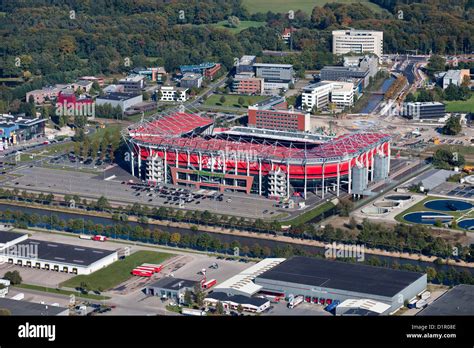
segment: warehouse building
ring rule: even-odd
[[[0,308],[9,310],[12,316],[65,316],[69,315],[69,309],[67,308],[30,302],[5,298],[0,298]]]
[[[96,101],[96,105],[102,105],[109,104],[113,107],[120,106],[121,110],[124,111],[130,108],[135,105],[143,102],[143,98],[142,94],[126,93],[120,93],[116,92],[114,93],[110,93],[103,96],[97,97]]]
[[[244,311],[255,313],[261,313],[270,308],[270,302],[268,299],[260,297],[249,297],[241,295],[229,295],[225,293],[221,292],[214,292],[207,295],[204,300],[204,303],[209,306],[216,307],[218,302],[222,303],[224,310],[237,310],[238,306],[240,305]]]
[[[460,284],[451,289],[443,295],[441,296],[423,310],[416,315],[424,316],[472,316],[474,313],[474,285]]]
[[[7,231],[0,231],[0,251],[2,251],[5,249],[12,247],[12,246],[25,240],[28,238],[28,234],[25,234]],[[2,261],[1,256],[0,254],[0,262]]]
[[[67,273],[79,274],[90,274],[109,265],[118,260],[118,255],[116,250],[109,250],[93,248],[31,239],[26,239],[9,247],[2,255],[5,261],[9,263],[21,266]]]
[[[350,263],[305,257],[294,257],[281,263],[255,278],[255,284],[261,287],[263,291],[288,297],[301,295],[305,297],[306,302],[319,303],[324,303],[328,300],[342,302],[349,299],[356,299],[371,300],[391,305],[384,313],[392,313],[404,305],[404,301],[411,299],[424,291],[427,285],[427,274],[379,267],[375,267],[357,263]]]
[[[159,296],[163,298],[174,299],[184,298],[184,293],[188,290],[193,291],[195,286],[198,282],[196,281],[178,278],[170,277],[165,277],[152,284],[148,285],[145,290],[147,295],[155,296]]]

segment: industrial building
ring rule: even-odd
[[[119,84],[123,86],[124,86],[124,92],[126,93],[130,93],[139,94],[146,85],[146,80],[145,76],[139,75],[130,75],[125,78],[120,80],[119,79]]]
[[[426,289],[427,283],[427,274],[366,265],[362,264],[304,257],[293,257],[273,267],[255,278],[255,284],[261,287],[263,291],[287,297],[303,295],[306,302],[323,303],[328,300],[342,302],[346,300],[371,300],[383,303],[390,306],[383,314],[389,314],[404,306],[404,301],[412,299]]]
[[[446,113],[445,104],[438,102],[408,102],[403,104],[401,114],[401,115],[410,119],[416,120],[425,119],[439,119],[444,117]]]
[[[340,55],[351,53],[372,53],[380,57],[383,55],[383,31],[361,30],[349,29],[351,30],[336,30],[332,31],[332,37],[333,41],[332,46],[333,50],[333,54]]]
[[[200,188],[237,191],[271,197],[289,197],[296,192],[307,198],[308,191],[323,197],[331,190],[337,197],[342,192],[362,194],[370,181],[387,179],[390,168],[390,135],[375,133],[358,133],[346,134],[335,138],[303,136],[299,133],[287,131],[283,137],[278,136],[278,131],[269,130],[270,136],[261,131],[254,135],[250,131],[246,133],[227,130],[213,131],[213,120],[198,115],[181,112],[172,113],[141,121],[125,130],[123,134],[129,144],[131,158],[130,165],[131,173],[153,185],[165,183]]]
[[[118,258],[117,251],[85,247],[67,244],[30,239],[25,238],[23,234],[1,231],[0,238],[7,247],[3,249],[0,258],[4,262],[21,266],[53,271],[77,274],[90,274],[115,262]]]
[[[6,298],[0,298],[0,308],[9,310],[12,316],[69,316],[69,309],[67,308],[56,306],[30,302],[25,301]]]
[[[107,95],[96,97],[96,105],[98,106],[102,105],[109,104],[113,107],[119,106],[123,112],[124,111],[134,106],[135,105],[143,102],[143,98],[142,94],[126,93],[108,93]]]
[[[287,104],[284,98],[280,97],[272,97],[272,98],[248,107],[248,126],[252,127],[276,130],[289,131],[296,131],[305,132],[310,130],[310,117],[309,113],[291,110],[286,109]]]
[[[204,303],[209,306],[216,307],[219,302],[223,305],[224,310],[237,310],[238,306],[240,305],[244,311],[254,313],[261,313],[270,308],[270,302],[268,299],[260,297],[249,297],[241,295],[229,295],[223,292],[218,292],[214,291],[213,293],[207,294],[204,300]]]
[[[378,60],[376,57],[368,56],[345,56],[343,66],[325,66],[321,69],[320,76],[322,81],[344,81],[348,82],[354,79],[362,79],[363,83],[363,87],[367,87],[370,82],[370,78],[375,76],[378,70]]]
[[[474,312],[474,285],[460,284],[449,290],[444,294],[438,298],[416,315],[423,316],[472,316]]]
[[[41,137],[45,136],[45,124],[47,120],[36,117],[32,117],[16,116],[8,114],[0,114],[0,150],[7,146],[16,144],[19,142]]]
[[[177,300],[184,297],[184,293],[188,290],[193,292],[195,285],[199,283],[198,281],[176,278],[172,277],[166,277],[161,279],[154,283],[147,285],[146,290],[146,294],[153,296],[159,296],[163,298],[173,299]]]

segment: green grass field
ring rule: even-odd
[[[55,294],[66,295],[68,296],[72,294],[76,296],[77,297],[88,299],[99,300],[105,300],[110,298],[110,297],[93,294],[83,294],[79,292],[75,291],[66,290],[51,288],[40,286],[29,284],[19,284],[14,286],[17,288],[26,289],[44,292],[51,294]]]
[[[266,13],[269,11],[276,13],[280,13],[287,12],[291,10],[295,11],[301,10],[310,15],[315,6],[319,6],[321,7],[328,3],[360,3],[366,6],[375,12],[381,12],[382,8],[377,5],[366,0],[291,0],[243,0],[243,4],[251,14],[258,13]]]
[[[247,29],[251,27],[258,27],[265,26],[266,22],[250,21],[241,21],[238,27],[236,28],[232,28],[228,26],[227,25],[227,21],[222,21],[211,25],[213,26],[230,30],[233,34],[238,33],[245,29]]]
[[[235,107],[239,108],[241,107],[246,108],[250,105],[252,105],[258,102],[268,98],[268,96],[258,96],[236,95],[224,95],[213,94],[205,101],[204,106],[218,106]],[[241,106],[238,102],[239,97],[244,98],[245,103]],[[225,97],[225,102],[223,103],[220,102],[220,98],[223,96]]]
[[[445,102],[446,104],[446,111],[449,112],[456,112],[465,113],[474,112],[474,92],[469,99],[465,101],[449,101]]]
[[[131,273],[132,269],[144,263],[160,264],[174,255],[170,254],[151,251],[138,251],[122,260],[119,260],[105,268],[97,271],[89,275],[79,275],[68,280],[62,283],[61,287],[77,288],[80,287],[82,282],[85,282],[90,290],[97,290],[102,289],[102,291],[112,288],[132,277]]]
[[[326,211],[334,207],[334,204],[330,202],[325,202],[325,203],[305,212],[302,214],[291,220],[285,221],[280,224],[283,225],[290,225],[295,226],[300,225],[306,223]]]

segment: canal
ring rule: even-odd
[[[86,215],[51,211],[39,208],[17,206],[2,204],[0,202],[0,211],[20,211],[24,213],[37,214],[40,216],[57,216],[60,220],[81,219],[92,221],[95,224],[101,224],[105,226],[120,224],[127,224],[131,226],[139,225],[144,228],[157,229],[171,233],[178,232],[182,235],[197,235],[203,232],[194,230],[169,226],[163,225],[151,225],[134,222],[119,222],[109,218],[92,216]],[[389,256],[381,255],[366,254],[366,260],[377,259],[383,263],[392,264],[397,263],[401,265],[408,264],[415,266],[426,267],[431,267],[439,271],[447,271],[452,268],[454,268],[459,271],[467,270],[474,276],[474,268],[446,265],[439,265],[434,263]],[[250,247],[255,244],[259,244],[262,248],[266,246],[272,249],[276,247],[282,248],[288,245],[287,243],[269,239],[264,239],[249,237],[226,234],[206,232],[212,235],[223,243],[231,243],[235,241],[239,242],[242,246],[246,246]],[[291,245],[305,251],[310,254],[317,255],[315,254],[323,255],[326,248],[307,245],[293,244]]]

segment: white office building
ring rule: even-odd
[[[302,105],[304,105],[305,109],[309,111],[315,107],[319,109],[326,107],[330,102],[335,103],[338,108],[343,108],[352,106],[354,101],[354,84],[349,82],[335,81],[323,81],[309,85],[303,88],[302,99]]]
[[[187,99],[187,94],[188,88],[181,88],[170,86],[164,86],[160,88],[161,94],[161,96],[160,101],[179,102],[185,102]]]
[[[383,53],[383,31],[359,30],[350,29],[352,30],[335,30],[332,32],[333,42],[333,54],[340,55],[350,53],[371,53],[375,54],[379,57],[381,57]]]

